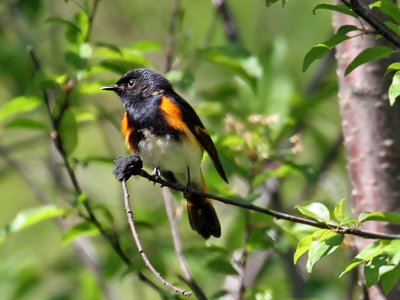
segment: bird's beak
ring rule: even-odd
[[[120,90],[120,86],[119,86],[116,84],[114,84],[114,85],[102,87],[101,90],[104,90],[118,92]]]

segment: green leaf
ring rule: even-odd
[[[365,265],[364,270],[365,283],[367,288],[371,287],[373,285],[377,284],[380,278],[380,276],[379,271],[382,266],[386,265],[386,262],[388,257],[386,253],[381,253],[383,254],[378,255],[375,257]]]
[[[244,49],[238,46],[234,46],[230,46],[222,47],[216,47],[199,50],[199,54],[201,58],[220,66],[224,67],[240,77],[249,84],[252,89],[255,90],[257,83],[258,79],[262,76],[263,70],[259,61],[257,57],[251,55]]]
[[[296,206],[295,208],[299,210],[303,215],[319,220],[326,223],[330,221],[330,214],[328,208],[323,204],[319,202],[313,202],[313,203],[303,206]]]
[[[3,104],[0,108],[0,121],[19,113],[32,111],[33,110],[37,108],[42,102],[40,98],[33,96],[19,96]]]
[[[382,246],[379,242],[375,242],[370,244],[359,253],[351,262],[339,276],[340,277],[346,273],[359,266],[359,265],[372,259],[376,256],[382,254],[380,253],[384,252],[384,248]]]
[[[399,8],[396,4],[389,0],[381,0],[375,2],[370,5],[370,8],[377,8],[384,14],[390,17],[395,21],[398,23],[400,23],[400,12]]]
[[[374,221],[382,221],[394,224],[400,224],[400,213],[396,212],[364,212],[360,214],[359,218],[359,222]]]
[[[94,224],[86,221],[83,222],[75,225],[67,230],[64,234],[62,240],[62,245],[66,245],[78,238],[84,236],[94,236],[99,234],[98,230]]]
[[[82,82],[82,83],[76,86],[75,91],[80,94],[97,94],[105,91],[100,90],[102,89],[100,88],[104,86],[107,84],[101,84],[97,82]]]
[[[388,93],[390,105],[394,105],[395,102],[397,98],[400,94],[400,71],[397,71],[393,77],[391,85],[390,85]]]
[[[308,256],[307,269],[310,274],[315,263],[319,261],[322,257],[326,256],[334,252],[341,244],[343,240],[344,236],[343,234],[337,234],[331,231],[324,235],[320,240],[312,242],[310,247]]]
[[[60,17],[51,17],[47,19],[46,22],[57,23],[66,26],[68,29],[73,30],[77,32],[80,32],[80,28],[73,22],[66,19],[64,19]]]
[[[47,128],[46,124],[36,120],[24,118],[18,118],[20,119],[15,119],[9,122],[4,125],[4,128],[23,128],[40,130],[45,129]]]
[[[345,75],[347,75],[353,71],[353,70],[361,65],[366,63],[372,61],[387,57],[392,54],[399,52],[385,46],[378,46],[376,47],[368,48],[364,50],[355,57],[353,61],[349,64],[345,71]]]
[[[345,25],[340,27],[337,31],[331,38],[324,42],[313,47],[305,56],[303,63],[302,71],[305,72],[314,61],[321,58],[330,50],[340,43],[350,38],[347,34],[352,31],[360,30],[356,26],[350,25]]]
[[[227,275],[237,275],[237,271],[233,268],[232,264],[230,263],[225,259],[221,257],[217,257],[217,258],[212,259],[207,262],[207,268],[208,268],[212,271],[219,273],[221,273]]]
[[[127,47],[126,49],[139,51],[144,52],[149,52],[158,51],[162,50],[162,46],[161,48],[160,44],[156,43],[153,41],[146,40],[142,40],[132,45]]]
[[[299,258],[308,251],[313,241],[313,239],[311,235],[309,235],[300,240],[297,246],[296,250],[294,254],[294,260],[293,258],[294,264],[296,264]]]
[[[88,60],[87,59],[82,57],[78,54],[73,51],[67,51],[65,54],[65,60],[76,70],[81,70],[86,68],[88,64]]]
[[[337,203],[334,209],[334,215],[336,220],[340,222],[344,218],[343,205],[345,198],[343,198]]]
[[[387,272],[381,276],[381,280],[383,289],[385,293],[389,293],[398,282],[400,278],[400,264],[399,264],[395,266],[394,269],[389,272]]]
[[[17,216],[7,225],[0,232],[0,245],[7,236],[11,234],[32,226],[36,224],[55,217],[61,216],[65,214],[65,210],[54,205],[46,205],[26,210],[19,212]]]
[[[77,123],[74,113],[70,110],[66,110],[61,120],[59,127],[60,128],[59,133],[61,137],[62,143],[67,155],[70,155],[76,147],[78,142]]]
[[[265,0],[265,3],[267,7],[269,7],[275,3],[279,1],[280,0]],[[288,0],[281,0],[282,6],[284,6]]]
[[[353,17],[358,18],[358,15],[345,5],[343,4],[338,5],[334,5],[322,3],[315,6],[315,8],[313,10],[313,14],[316,14],[316,11],[320,9],[322,9],[334,11],[349,15]]]
[[[396,62],[391,64],[390,63],[389,67],[388,67],[386,72],[385,75],[389,72],[392,71],[396,71],[400,70],[400,62]]]
[[[346,273],[347,273],[357,267],[363,263],[364,263],[364,260],[356,258],[354,258],[351,262],[339,276],[340,277],[341,277]]]
[[[106,69],[115,72],[119,74],[123,74],[132,69],[139,68],[144,66],[143,64],[139,64],[133,61],[121,59],[105,59],[100,62],[100,65]]]

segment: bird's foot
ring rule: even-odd
[[[188,167],[187,170],[187,175],[188,179],[184,190],[183,193],[185,199],[190,199],[193,193],[192,192],[193,187],[190,175],[190,171]]]

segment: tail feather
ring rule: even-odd
[[[200,234],[203,238],[207,239],[211,236],[217,237],[217,238],[221,236],[221,229],[219,221],[215,210],[210,200],[199,196],[193,196],[189,199],[187,199],[187,206],[190,225],[192,229]]]

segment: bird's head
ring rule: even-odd
[[[102,87],[101,90],[106,90],[113,91],[119,95],[124,103],[126,104],[130,102],[140,100],[172,88],[170,83],[165,77],[160,74],[148,69],[144,68],[140,68],[129,71],[125,74],[114,84],[110,86]]]

